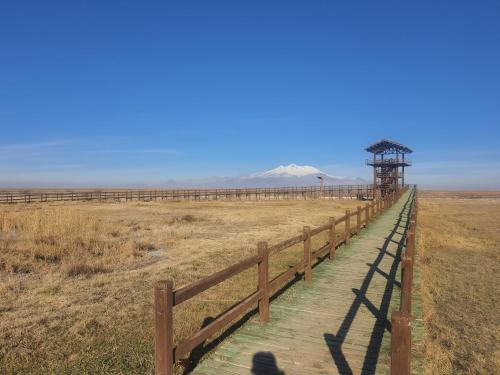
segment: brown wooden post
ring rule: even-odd
[[[269,265],[269,253],[268,246],[267,242],[258,242],[258,254],[261,259],[258,264],[258,281],[259,285],[258,287],[261,294],[259,301],[259,314],[261,323],[267,323],[269,320],[269,284],[268,279],[269,271],[268,273]]]
[[[393,311],[391,318],[391,375],[410,375],[411,337],[411,322],[409,316],[399,311]]]
[[[413,263],[410,257],[404,257],[402,263],[402,278],[401,289],[402,287],[400,306],[400,311],[409,315],[411,315],[412,310],[411,309],[412,292],[413,270]]]
[[[307,282],[311,282],[312,280],[311,256],[311,228],[308,226],[304,226],[303,230],[304,240],[304,258],[305,268],[304,273],[306,283]]]
[[[350,227],[350,210],[346,210],[345,230],[345,235],[344,233],[345,238],[345,242],[346,246],[350,245],[351,230]]]
[[[411,224],[410,227],[409,231],[408,231],[406,252],[409,258],[410,257],[412,261],[413,263],[415,259],[415,237],[414,228]]]
[[[173,283],[169,279],[156,282],[154,290],[155,300],[155,375],[173,375]]]
[[[357,207],[356,220],[356,233],[359,234],[361,227],[361,206],[359,206]]]
[[[370,205],[368,202],[365,206],[365,227],[367,227],[369,222],[370,222]]]
[[[336,221],[334,217],[330,217],[329,220],[330,227],[329,232],[329,238],[330,248],[329,257],[330,261],[335,259],[336,245],[336,230],[335,225],[336,227],[335,221]]]

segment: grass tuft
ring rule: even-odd
[[[109,272],[109,270],[102,266],[97,265],[77,264],[76,264],[71,266],[67,269],[66,273],[68,277],[75,277],[82,276],[89,277],[96,274]]]

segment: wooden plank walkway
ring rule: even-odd
[[[382,215],[358,236],[354,237],[350,246],[339,248],[335,262],[326,260],[314,267],[312,283],[298,282],[271,303],[270,323],[261,326],[256,318],[248,321],[204,359],[200,363],[192,373],[199,375],[278,374],[389,374],[390,312],[399,305],[399,255],[404,248],[400,241],[406,227],[409,191],[392,207]]]

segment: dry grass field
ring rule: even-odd
[[[420,192],[419,235],[418,239],[421,263],[425,354],[424,352],[426,374],[497,374],[500,367],[500,309],[498,288],[500,268],[500,192],[428,192]]]
[[[258,241],[267,240],[272,244],[298,234],[303,225],[317,226],[326,223],[329,216],[341,216],[347,208],[354,208],[360,201],[310,201],[202,202],[59,203],[0,206],[0,373],[60,374],[67,373],[83,374],[150,373],[152,368],[153,335],[152,294],[154,281],[170,277],[178,287],[201,278],[255,253]],[[187,337],[200,327],[206,317],[214,317],[239,299],[255,290],[257,271],[253,268],[174,309],[176,339]],[[277,273],[302,256],[300,245],[271,259],[271,272]]]

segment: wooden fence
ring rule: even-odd
[[[311,282],[313,263],[321,261],[326,255],[332,261],[335,257],[336,248],[344,244],[349,245],[352,236],[357,234],[382,212],[391,206],[409,188],[405,188],[400,191],[358,207],[353,213],[347,210],[345,215],[337,219],[332,217],[325,224],[313,229],[307,226],[302,229],[304,233],[271,246],[266,242],[259,242],[257,248],[257,254],[187,286],[175,289],[172,280],[157,281],[154,288],[155,306],[155,375],[173,375],[174,363],[186,357],[192,350],[219,331],[233,322],[249,311],[257,306],[261,323],[265,323],[269,320],[270,300],[271,296],[286,285],[298,273],[302,273],[306,282]],[[174,347],[173,326],[173,319],[174,307],[234,276],[257,265],[258,279],[257,291],[240,301],[229,310],[191,336]],[[303,259],[292,267],[273,278],[269,279],[269,261],[270,257],[299,243],[303,243]],[[312,249],[311,242],[312,237],[328,230],[328,241],[318,249]],[[343,233],[337,233],[337,226],[344,222],[344,229]]]
[[[168,200],[180,201],[193,200],[297,200],[324,198],[334,199],[373,198],[373,192],[372,185],[334,185],[321,187],[317,186],[299,187],[264,188],[232,189],[175,189],[153,190],[121,190],[113,191],[109,190],[75,191],[20,191],[0,191],[0,203],[26,203],[60,201],[145,201]]]
[[[401,272],[401,294],[399,310],[393,312],[391,316],[391,375],[409,375],[411,371],[411,340],[412,298],[413,276],[413,270],[415,259],[415,234],[417,222],[418,203],[416,188],[413,192],[412,201],[410,208],[410,222],[407,230],[405,234],[406,245],[406,249],[401,261],[402,265]]]

